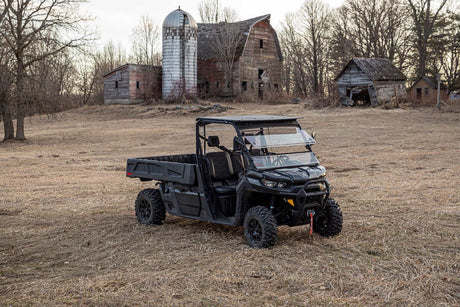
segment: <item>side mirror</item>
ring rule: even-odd
[[[209,147],[216,147],[220,145],[220,141],[218,136],[209,136],[207,139],[207,143]]]

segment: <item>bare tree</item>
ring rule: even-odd
[[[5,28],[0,34],[15,57],[16,112],[17,120],[16,139],[25,140],[24,127],[24,122],[26,111],[25,81],[27,76],[27,69],[36,62],[43,60],[68,48],[80,47],[91,38],[91,34],[83,25],[88,19],[78,11],[79,4],[85,0],[15,0],[5,15]],[[36,48],[37,44],[42,44],[53,47],[44,49]],[[1,0],[6,7],[8,0]]]
[[[211,48],[215,58],[219,60],[222,64],[224,69],[227,87],[230,88],[230,96],[234,97],[233,84],[233,73],[237,52],[243,38],[243,32],[239,23],[221,23],[218,28],[216,28],[217,33],[214,33],[212,41]]]
[[[14,138],[14,129],[12,111],[11,103],[12,85],[14,81],[13,79],[13,75],[10,63],[12,55],[5,49],[2,43],[0,45],[0,115],[2,116],[4,129],[4,140],[6,140]]]
[[[432,6],[433,0],[407,0],[413,23],[414,31],[416,36],[415,47],[418,53],[416,73],[418,77],[426,75],[426,69],[428,54],[428,42],[434,31],[435,24],[439,17],[442,10],[446,4],[448,0],[440,0],[438,6],[434,8]]]
[[[160,28],[151,17],[147,16],[141,16],[138,24],[133,28],[131,37],[132,45],[132,51],[134,60],[137,64],[154,65],[160,65],[161,59],[160,48],[159,46],[161,30]]]
[[[305,55],[308,59],[308,66],[311,77],[311,90],[314,95],[324,95],[324,81],[329,63],[328,59],[329,55],[328,32],[330,24],[329,21],[331,18],[331,13],[327,5],[320,0],[309,0],[304,2],[299,13],[299,19],[302,30],[301,35],[304,41],[306,54]]]
[[[13,0],[7,0],[0,3],[0,25],[1,25],[4,18],[7,13],[7,12],[10,8],[13,2]]]
[[[200,18],[203,23],[210,23],[229,22],[227,23],[238,21],[238,16],[237,12],[233,9],[229,7],[221,7],[219,0],[203,0],[199,3],[198,7]]]
[[[331,74],[330,47],[330,28],[331,12],[327,6],[320,0],[307,0],[296,14],[288,14],[285,19],[281,33],[281,44],[283,47],[285,58],[284,63],[285,69],[289,69],[286,78],[288,88],[292,87],[293,92],[300,95],[307,96],[312,95],[317,96],[321,96],[325,94],[325,84],[328,80]]]

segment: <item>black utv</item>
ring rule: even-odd
[[[301,128],[295,117],[259,115],[247,116],[202,117],[196,119],[196,153],[128,159],[126,176],[144,181],[157,180],[158,189],[145,189],[138,194],[135,204],[135,210],[138,221],[142,224],[162,224],[167,212],[172,215],[190,218],[208,222],[238,226],[243,224],[245,239],[250,246],[259,248],[273,246],[277,240],[277,225],[296,226],[310,224],[310,233],[314,231],[323,236],[333,236],[339,234],[342,228],[342,213],[338,203],[330,197],[330,186],[326,178],[326,169],[321,165],[310,147],[316,142],[310,135]]]

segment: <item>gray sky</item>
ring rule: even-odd
[[[149,15],[161,26],[164,19],[170,12],[180,7],[194,17],[197,22],[200,21],[197,7],[200,0],[94,0],[90,0],[90,3],[82,5],[82,10],[86,10],[94,17],[97,28],[101,35],[101,44],[111,40],[116,43],[119,42],[128,49],[131,44],[129,38],[132,29],[138,22],[141,15]],[[297,11],[305,0],[220,0],[222,6],[228,6],[236,10],[241,19],[247,19],[266,14],[271,14],[271,24],[275,29],[279,29],[280,22],[284,19],[285,13]],[[332,7],[340,6],[344,0],[324,0]]]

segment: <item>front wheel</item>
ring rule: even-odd
[[[161,197],[160,191],[156,189],[143,189],[138,195],[135,204],[135,211],[137,219],[140,224],[162,224],[166,216],[166,212],[164,204]]]
[[[259,248],[265,248],[273,246],[277,240],[277,223],[275,218],[269,209],[265,207],[261,206],[257,206],[249,209],[245,216],[244,223],[244,232],[247,243],[252,247]]]
[[[315,215],[313,226],[313,230],[317,233],[323,236],[330,237],[337,235],[341,232],[342,228],[343,220],[341,209],[337,202],[333,199],[329,198],[326,204],[324,212],[318,214],[317,216]]]

